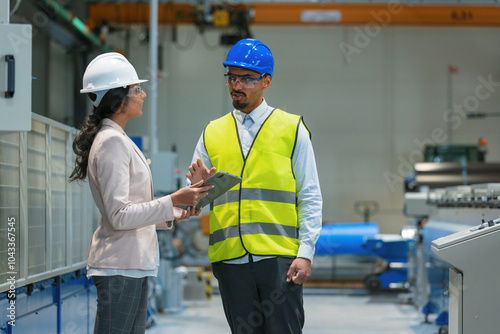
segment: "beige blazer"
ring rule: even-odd
[[[97,268],[154,270],[157,265],[155,257],[157,244],[157,240],[155,224],[160,228],[167,228],[166,222],[174,219],[173,208],[171,197],[167,196],[154,200],[151,172],[143,154],[118,124],[106,118],[95,138],[89,154],[88,171],[89,184],[95,202],[102,216],[100,225],[94,233],[90,243],[87,261],[89,266]]]

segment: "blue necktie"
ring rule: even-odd
[[[251,127],[252,126],[254,122],[253,121],[249,115],[245,115],[243,122],[243,126],[247,129]]]

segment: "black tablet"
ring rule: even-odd
[[[209,204],[223,194],[228,191],[236,185],[242,181],[241,177],[222,171],[219,171],[203,183],[201,187],[210,185],[214,185],[214,188],[208,190],[208,195],[201,199],[197,205],[195,210],[197,210]],[[182,208],[188,208],[185,206],[178,206]]]

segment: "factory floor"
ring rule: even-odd
[[[436,334],[440,330],[436,325],[425,323],[423,315],[412,305],[405,303],[401,294],[391,292],[385,293],[370,294],[362,289],[312,289],[306,288],[304,292],[304,303],[306,315],[306,322],[303,330],[303,334],[401,334]],[[182,334],[202,333],[207,334],[223,334],[230,333],[223,311],[220,295],[214,293],[210,301],[198,301],[185,303],[181,311],[174,313],[160,313],[156,315],[156,322],[145,332],[149,334],[171,333]]]

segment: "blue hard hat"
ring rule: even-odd
[[[263,43],[255,39],[247,38],[239,41],[231,48],[227,55],[226,61],[222,63],[225,67],[230,66],[245,68],[256,71],[262,74],[268,73],[271,77],[273,76],[274,60],[270,49]]]

